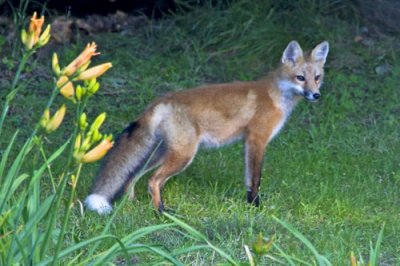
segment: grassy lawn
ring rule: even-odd
[[[329,41],[331,46],[321,100],[316,103],[301,102],[282,131],[267,148],[261,183],[261,207],[257,208],[248,205],[245,200],[243,153],[243,145],[239,143],[216,150],[201,150],[188,169],[168,182],[163,191],[166,206],[174,210],[174,215],[203,233],[211,243],[228,253],[239,262],[249,262],[243,245],[252,246],[261,232],[266,238],[275,238],[273,248],[260,259],[260,265],[280,264],[275,258],[286,263],[280,251],[312,265],[316,260],[303,243],[274,219],[275,217],[291,225],[304,235],[333,265],[350,265],[350,251],[354,252],[358,260],[368,261],[371,243],[375,243],[384,224],[383,239],[379,256],[379,265],[400,265],[400,104],[400,65],[398,36],[372,36],[359,43],[353,40],[360,30],[360,22],[349,14],[345,6],[313,5],[313,1],[276,5],[258,1],[241,1],[219,8],[206,5],[184,15],[177,15],[157,21],[149,21],[129,33],[104,33],[79,38],[77,44],[65,45],[59,49],[62,58],[68,63],[89,40],[98,43],[102,61],[112,61],[113,67],[101,80],[101,89],[89,105],[88,114],[107,112],[106,131],[116,135],[143,110],[150,101],[169,91],[177,91],[203,84],[239,80],[251,80],[259,78],[277,65],[284,49],[289,41],[297,40],[305,50],[324,40]],[[46,88],[51,80],[48,74],[34,73],[32,83],[14,100],[1,141],[3,148],[17,128],[21,128],[24,136],[40,116],[47,98]],[[131,202],[116,201],[115,207],[121,206],[108,231],[121,238],[134,231],[146,226],[169,223],[169,219],[157,216],[153,210],[147,190],[147,175],[136,185],[136,199]],[[82,218],[78,205],[73,208],[65,241],[65,247],[102,233],[109,218],[87,211]],[[196,245],[198,241],[175,230],[164,230],[142,238],[140,242],[165,246],[168,250]],[[214,265],[227,262],[213,250],[200,250],[177,256],[185,265]],[[85,198],[98,168],[97,164],[85,166],[77,191],[79,200]],[[137,254],[128,261],[122,257],[113,263],[125,265],[137,263],[146,264],[154,255]],[[49,145],[56,147],[62,144],[72,131],[67,128],[50,136]],[[376,67],[389,65],[391,71],[377,74]],[[65,164],[61,158],[52,165],[55,172]],[[107,240],[101,243],[100,248],[108,248],[115,241]],[[50,192],[50,184],[43,183],[43,195]],[[41,62],[50,62],[50,55],[42,55]],[[0,92],[2,99],[8,91],[3,87]]]

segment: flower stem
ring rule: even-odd
[[[63,218],[63,223],[60,235],[57,244],[52,263],[52,265],[56,265],[58,257],[64,237],[64,235],[68,222],[72,207],[72,205],[75,194],[76,187],[73,185],[69,201],[68,202],[66,214]],[[76,115],[74,131],[73,132],[70,152],[68,156],[68,160],[66,165],[66,169],[69,169],[73,162],[74,142],[78,133],[81,129],[79,124],[79,120],[82,113],[87,103],[87,98],[82,102],[78,102],[76,108]],[[68,176],[68,172],[63,174],[63,178],[60,185],[61,189],[59,195],[60,199],[64,192],[67,182]],[[80,163],[77,170],[76,175],[76,179],[75,184],[78,183],[80,174],[81,174],[81,170],[83,165],[84,164]],[[61,200],[57,200],[56,206],[58,207]]]
[[[73,207],[73,203],[75,195],[76,188],[76,183],[78,183],[80,174],[81,174],[81,170],[83,165],[84,164],[80,163],[77,170],[76,175],[76,179],[74,182],[75,184],[72,184],[72,189],[69,200],[67,204],[67,210],[65,215],[63,218],[63,222],[60,234],[57,243],[52,263],[52,265],[56,265],[56,264],[63,240],[64,240],[64,235],[67,228],[68,223],[70,214]],[[66,180],[63,182],[64,187],[67,182],[66,181]],[[67,179],[69,175],[67,175],[63,178]]]

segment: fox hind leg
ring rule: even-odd
[[[146,163],[145,161],[144,167],[145,168],[141,170],[141,176],[145,175],[147,172],[160,165],[161,163],[164,159],[166,152],[166,146],[165,144],[162,140],[155,148],[150,156],[150,157]],[[125,189],[125,190],[128,194],[128,196],[130,200],[134,200],[135,196],[134,188],[137,181],[139,181],[139,178],[133,178],[132,181],[127,183]]]
[[[163,161],[160,166],[149,180],[149,192],[152,197],[152,201],[154,206],[160,213],[164,211],[164,207],[162,198],[161,194],[161,190],[169,178],[183,171],[191,162],[197,150],[197,144],[191,144],[186,147],[182,153],[183,148],[179,150],[179,152],[171,149],[166,153]]]

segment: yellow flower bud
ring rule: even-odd
[[[65,115],[66,109],[66,107],[64,103],[56,112],[53,116],[48,122],[45,128],[47,133],[53,132],[55,130],[59,127],[63,120]]]
[[[95,85],[97,80],[95,79],[97,78],[92,78],[94,79],[84,80],[84,82],[85,86],[90,89],[91,87]]]
[[[79,124],[80,122],[80,127],[83,131],[84,130],[87,128],[88,124],[86,120],[87,117],[85,113],[82,113],[80,117]]]
[[[31,50],[33,47],[35,43],[34,40],[34,35],[32,34],[28,34],[27,37],[26,42],[24,43],[26,51],[27,50]]]
[[[46,110],[44,112],[40,121],[40,125],[45,128],[46,127],[48,122],[49,122],[50,116],[50,112],[48,108],[46,108]]]
[[[61,76],[57,82],[56,86],[60,89],[60,93],[65,97],[69,99],[70,99],[74,96],[75,92],[72,82],[69,81],[68,77],[64,76]]]
[[[70,180],[70,184],[73,189],[76,189],[77,181],[77,179],[75,175],[71,175]]]
[[[77,86],[75,91],[76,95],[75,95],[77,100],[79,101],[81,100],[83,95],[84,95],[84,89],[79,85]]]
[[[94,94],[99,90],[100,86],[100,85],[97,81],[95,84],[88,89],[88,94],[89,96]]]
[[[23,44],[25,44],[27,40],[27,32],[23,29],[21,32],[21,40]]]
[[[51,26],[49,25],[48,25],[45,30],[39,38],[38,43],[38,47],[41,47],[45,45],[49,41],[51,36],[50,33]]]
[[[104,112],[97,116],[97,117],[94,122],[93,122],[91,126],[90,131],[92,133],[97,130],[98,130],[105,120],[106,118],[106,113]]]
[[[55,53],[53,53],[52,62],[52,68],[53,72],[57,75],[55,76],[59,76],[61,71],[60,68],[57,54]]]
[[[105,63],[88,69],[79,74],[77,78],[79,80],[86,80],[96,78],[100,76],[105,73],[108,69],[112,67],[112,64],[110,63]]]
[[[74,150],[79,150],[81,146],[81,138],[82,138],[81,134],[78,134],[75,140],[74,146]]]
[[[107,152],[112,148],[113,144],[114,143],[110,141],[107,139],[102,140],[97,146],[88,152],[82,157],[81,162],[85,163],[89,163],[94,162],[101,159],[103,157],[104,157]]]
[[[96,142],[100,140],[101,140],[102,136],[102,134],[97,130],[96,129],[93,133],[92,138],[92,142]]]
[[[81,146],[81,151],[86,151],[90,148],[91,144],[91,136],[89,135],[87,135],[84,140]]]

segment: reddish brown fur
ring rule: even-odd
[[[168,117],[172,117],[171,121],[166,122],[167,126],[161,122],[161,135],[168,135],[167,140],[168,151],[161,165],[152,176],[149,183],[149,190],[152,195],[154,206],[158,209],[163,210],[160,190],[169,177],[182,171],[190,162],[196,153],[198,146],[202,143],[206,145],[221,145],[231,140],[244,137],[250,147],[254,162],[251,167],[254,171],[253,175],[261,176],[261,163],[264,153],[264,149],[278,123],[282,120],[282,113],[271,94],[277,94],[273,97],[281,97],[274,90],[269,79],[254,82],[237,82],[229,84],[212,85],[171,94],[156,101],[138,121],[142,124],[151,124],[159,106],[167,106]],[[251,188],[255,198],[259,185],[259,177],[257,181]],[[167,125],[173,125],[175,133],[171,134],[171,130]],[[204,135],[208,136],[210,140],[201,140]]]
[[[182,171],[190,164],[200,145],[210,147],[223,145],[238,139],[245,139],[245,154],[246,184],[248,191],[248,201],[258,205],[258,193],[265,147],[280,130],[298,101],[303,97],[313,102],[320,97],[319,90],[323,76],[323,68],[329,47],[327,42],[320,43],[310,54],[303,57],[303,53],[297,42],[291,42],[285,50],[282,57],[282,63],[278,69],[270,74],[264,79],[255,81],[210,85],[169,94],[153,102],[149,107],[138,119],[133,127],[122,135],[106,161],[105,166],[98,177],[94,187],[93,194],[103,195],[108,200],[112,199],[121,183],[125,184],[128,180],[123,173],[130,173],[131,179],[138,175],[138,167],[154,147],[156,142],[162,141],[162,146],[145,170],[159,166],[152,176],[149,182],[149,188],[155,208],[161,211],[164,209],[160,190],[170,177]],[[117,187],[110,190],[105,187],[113,187],[113,180],[119,180]]]

